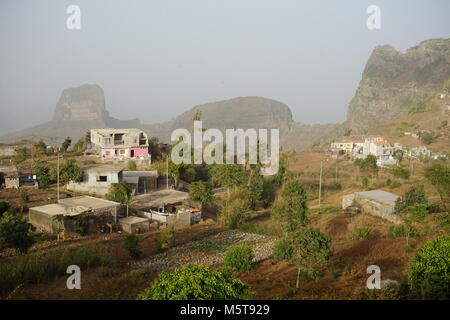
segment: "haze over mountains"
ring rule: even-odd
[[[103,90],[99,85],[86,84],[76,88],[65,89],[57,103],[52,121],[40,125],[4,136],[2,140],[15,141],[32,137],[47,140],[69,136],[75,141],[89,129],[111,127],[119,128],[134,127],[140,128],[163,141],[168,142],[172,131],[178,128],[191,128],[193,115],[197,108],[202,111],[201,119],[205,128],[227,129],[232,128],[280,128],[280,143],[284,149],[306,149],[317,143],[336,139],[350,132],[354,134],[364,134],[371,128],[390,121],[422,107],[426,101],[436,93],[450,77],[450,39],[433,39],[425,41],[403,53],[397,51],[390,46],[379,46],[374,49],[366,65],[358,88],[348,108],[347,120],[341,124],[302,124],[294,121],[289,107],[284,103],[261,97],[241,97],[195,106],[170,121],[157,124],[142,124],[139,119],[119,120],[110,116],[106,108]]]

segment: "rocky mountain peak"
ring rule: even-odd
[[[53,120],[58,121],[75,120],[73,121],[86,120],[98,120],[104,122],[110,116],[106,110],[104,93],[102,88],[96,84],[85,84],[78,87],[64,89],[57,103],[54,113]]]

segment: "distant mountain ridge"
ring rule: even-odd
[[[164,142],[169,142],[171,132],[178,128],[192,129],[192,117],[197,109],[202,111],[201,119],[205,128],[229,129],[238,128],[280,128],[280,143],[284,150],[291,149],[300,150],[327,143],[347,135],[359,135],[368,134],[372,129],[414,112],[422,110],[427,103],[442,87],[446,81],[450,79],[450,39],[430,39],[401,53],[390,46],[379,46],[374,49],[365,67],[357,90],[348,107],[347,120],[340,124],[302,124],[294,121],[289,106],[278,101],[261,97],[241,97],[195,106],[169,121],[152,124],[143,124],[137,119],[123,121],[110,116],[106,108],[104,94],[101,86],[88,84],[75,88],[68,88],[63,91],[55,109],[53,119],[47,123],[4,136],[2,140],[15,141],[31,137],[70,137],[75,140],[82,136],[88,129],[109,127],[122,128],[132,127],[144,129],[151,137],[155,136]]]
[[[242,97],[196,106],[181,114],[172,120],[158,124],[143,124],[137,119],[123,121],[111,117],[106,109],[104,92],[100,86],[95,84],[86,84],[79,87],[64,89],[57,103],[52,121],[4,136],[2,140],[15,141],[30,138],[42,139],[50,143],[57,139],[60,143],[65,137],[70,136],[74,142],[81,137],[89,130],[93,128],[106,128],[110,127],[119,128],[139,128],[145,131],[152,137],[158,137],[161,142],[170,142],[170,136],[173,130],[180,128],[192,129],[192,117],[196,110],[202,110],[201,118],[204,128],[214,128],[225,131],[225,129],[272,128],[280,128],[280,144],[286,149],[304,149],[310,147],[317,138],[333,129],[336,125],[304,125],[293,122],[291,109],[286,105],[277,101],[260,97]]]
[[[118,128],[141,127],[141,123],[138,119],[126,120],[121,120],[111,117],[106,109],[104,91],[98,84],[85,84],[78,87],[64,89],[55,107],[53,118],[49,122],[3,136],[1,140],[14,141],[36,137],[49,142],[53,139],[60,141],[69,135],[74,141],[83,136],[87,130],[94,128],[101,128],[114,127]]]

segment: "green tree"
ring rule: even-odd
[[[296,288],[298,289],[299,285],[299,278],[301,272],[312,278],[317,278],[318,273],[317,269],[324,265],[328,260],[332,254],[329,244],[332,240],[327,236],[323,235],[318,229],[311,229],[306,231],[294,234],[292,239],[293,251],[293,262],[297,265],[298,269]]]
[[[443,204],[444,208],[448,209],[448,205],[450,202],[450,166],[447,164],[438,162],[434,162],[425,168],[424,173],[425,178],[435,187],[439,194],[441,200]]]
[[[224,266],[232,269],[236,271],[247,271],[253,269],[252,261],[254,257],[252,249],[249,245],[239,245],[228,248],[225,253],[224,258]]]
[[[377,174],[379,169],[377,165],[377,159],[375,155],[370,154],[364,159],[359,159],[355,160],[354,164],[359,167],[361,171],[368,172],[373,174]]]
[[[214,199],[214,193],[209,183],[201,181],[197,181],[192,183],[189,188],[189,199],[193,201],[197,201],[203,204],[213,203]]]
[[[193,265],[161,273],[151,286],[137,297],[141,300],[239,300],[244,299],[246,295],[250,293],[249,287],[243,282],[232,275],[232,273],[225,270],[218,270],[205,266]]]
[[[428,202],[423,184],[418,186],[413,186],[411,187],[406,191],[402,197],[397,198],[396,202],[395,203],[395,211],[398,215],[408,207],[418,204],[427,204]]]
[[[71,138],[69,137],[67,137],[64,141],[61,146],[61,150],[64,152],[66,152],[70,146],[72,142]]]
[[[131,195],[132,191],[124,181],[122,181],[118,183],[112,183],[108,193],[106,194],[106,198],[109,200],[122,203],[126,203],[131,199]]]
[[[235,187],[243,186],[247,181],[247,174],[243,169],[241,165],[233,164],[218,164],[211,166],[209,171],[211,178],[212,184],[228,188],[228,190]]]
[[[421,142],[427,145],[431,144],[434,140],[435,138],[433,134],[429,132],[422,132],[419,137]]]
[[[75,152],[81,152],[85,150],[86,148],[86,139],[85,137],[81,137],[74,145],[72,149]]]
[[[13,213],[13,208],[12,208],[10,203],[6,201],[1,201],[0,204],[0,219],[4,213],[8,211],[8,212]]]
[[[445,235],[425,243],[418,249],[415,256],[409,265],[408,270],[408,281],[411,291],[419,295],[423,298],[439,299],[450,300],[450,235]]]
[[[137,235],[133,234],[127,234],[125,237],[124,245],[130,257],[135,260],[141,258],[142,254],[142,252],[139,248],[139,239]]]
[[[47,147],[44,141],[42,140],[40,140],[40,141],[34,144],[34,149],[36,153],[36,155],[42,155],[46,154]]]
[[[50,169],[48,166],[36,166],[35,169],[36,177],[40,188],[45,188],[49,186],[51,182]]]
[[[409,179],[411,174],[410,170],[406,169],[399,165],[398,165],[391,166],[391,172],[394,177],[402,179]]]
[[[273,255],[274,259],[281,260],[291,260],[293,255],[293,250],[292,241],[289,239],[282,239],[276,242],[275,243],[273,249]]]
[[[285,232],[293,231],[297,229],[298,227],[303,226],[307,223],[307,193],[305,189],[298,180],[293,180],[285,183],[283,186],[280,195],[275,202],[272,209],[272,217],[276,223],[278,223]]]
[[[0,219],[0,250],[4,250],[6,248],[13,248],[17,249],[20,253],[24,253],[33,245],[35,241],[30,233],[33,229],[33,226],[30,224],[22,217],[7,211],[2,216]]]
[[[67,183],[71,181],[78,182],[83,181],[83,171],[77,164],[75,160],[67,160],[61,164],[59,170],[59,177],[61,183]],[[52,165],[50,169],[50,179],[53,181],[57,181],[57,166]]]
[[[255,165],[252,169],[249,176],[247,185],[248,189],[250,192],[250,198],[249,198],[252,209],[254,209],[259,202],[263,200],[264,188],[264,177],[260,174],[260,170],[261,166],[257,165]]]
[[[18,148],[16,149],[15,150],[15,160],[17,164],[24,162],[27,158],[28,154],[28,150],[25,148]]]
[[[23,212],[29,200],[29,196],[26,190],[22,189],[21,189],[19,194],[20,204],[20,212]]]

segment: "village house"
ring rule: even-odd
[[[67,190],[78,192],[82,192],[94,194],[99,195],[106,195],[109,191],[110,188],[113,183],[117,183],[123,180],[123,168],[119,166],[108,164],[103,165],[89,165],[82,168],[84,173],[83,176],[83,181],[79,182],[75,182],[71,181],[66,186]]]
[[[147,134],[143,130],[131,128],[133,129],[92,129],[90,132],[90,149],[94,150],[103,159],[131,159],[150,160],[149,143]]]
[[[137,196],[136,199],[138,203],[132,207],[137,210],[140,216],[150,219],[151,222],[158,222],[161,226],[176,227],[188,226],[199,222],[202,214],[200,210],[189,205],[188,198],[188,194],[189,193],[175,190],[160,190],[148,194]]]
[[[104,232],[111,231],[112,225],[116,224],[118,219],[122,212],[121,204],[112,201],[86,196],[75,197],[62,199],[57,203],[30,208],[29,213],[29,222],[40,230],[54,234],[63,232],[66,235],[75,235],[77,232],[78,217],[85,215],[87,219],[88,223],[86,227],[88,233],[93,233],[97,231]]]
[[[355,206],[359,208],[362,213],[367,213],[372,215],[377,216],[392,222],[400,224],[401,220],[398,215],[395,214],[395,203],[399,196],[382,190],[373,190],[371,191],[357,192],[343,196],[342,201],[342,207],[344,210],[350,207]]]
[[[7,188],[19,188],[20,184],[19,177],[20,179],[19,173],[16,166],[3,166],[5,167],[0,167],[0,183],[2,187]]]
[[[37,180],[36,175],[28,173],[20,173],[16,166],[4,166],[0,168],[0,186],[7,188],[20,188],[18,187],[38,188],[38,184]]]

